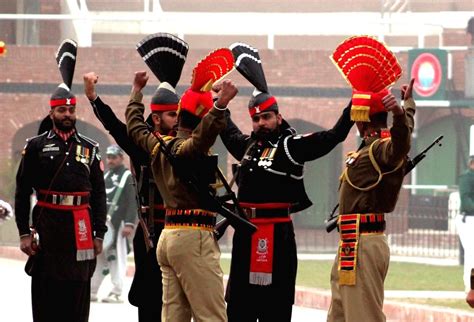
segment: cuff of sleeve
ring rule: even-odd
[[[30,234],[22,234],[21,236],[20,234],[20,239],[24,237],[30,236]]]
[[[218,106],[215,101],[213,105],[214,109],[221,111],[225,111],[227,110],[227,106],[223,107]]]
[[[91,104],[95,104],[100,101],[101,101],[99,95],[98,95],[94,98],[96,99],[90,100],[89,100]]]
[[[26,235],[30,235],[31,232],[29,228],[30,227],[26,228],[19,229],[19,236],[21,237]]]
[[[123,225],[128,226],[135,227],[135,224],[130,222],[128,222]]]
[[[103,241],[103,238],[97,237],[93,238],[99,240]]]
[[[409,99],[404,100],[404,107],[407,108],[414,108],[416,106],[415,102],[413,98],[409,98]]]
[[[141,103],[142,103],[143,95],[143,93],[141,92],[136,92],[132,90],[130,97],[130,101]]]
[[[99,239],[103,240],[104,238],[105,232],[99,232],[101,233],[96,232],[94,237],[95,239]]]

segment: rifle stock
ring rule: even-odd
[[[143,231],[144,239],[145,244],[147,253],[150,252],[148,251],[154,247],[152,240],[151,240],[149,231],[147,225],[144,220],[142,216],[139,216],[139,224],[141,227]]]
[[[406,175],[410,172],[415,168],[417,164],[425,158],[428,151],[437,144],[440,146],[443,145],[440,143],[444,136],[440,135],[426,148],[412,159],[408,159],[408,161],[405,167],[404,175]],[[325,221],[325,227],[327,232],[329,233],[337,227],[338,217],[335,213],[339,205],[338,203]]]

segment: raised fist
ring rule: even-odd
[[[412,94],[414,82],[415,80],[416,79],[412,78],[409,84],[406,84],[402,85],[401,92],[401,98],[402,100],[406,100],[412,98],[413,96]]]
[[[84,90],[85,94],[90,101],[96,100],[97,94],[95,89],[95,85],[98,81],[98,75],[93,72],[90,72],[83,75],[84,86]]]
[[[213,90],[217,93],[217,97],[216,106],[223,108],[227,106],[230,101],[237,95],[238,91],[237,87],[235,85],[232,81],[228,80],[224,80],[221,84],[213,86]]]
[[[133,82],[133,91],[137,92],[141,92],[141,91],[146,85],[149,78],[149,77],[146,72],[147,71],[137,71],[136,73],[135,71],[135,76]]]

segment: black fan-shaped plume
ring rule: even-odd
[[[229,47],[233,54],[235,62],[236,69],[259,91],[264,93],[268,93],[268,89],[259,54],[258,50],[245,43],[234,43]]]
[[[60,45],[56,54],[56,60],[64,83],[70,90],[72,85],[76,61],[77,49],[77,43],[73,40],[69,39],[65,39]]]
[[[135,46],[137,50],[145,62],[161,83],[162,82],[167,82],[175,88],[181,76],[182,69],[184,65],[189,48],[188,44],[181,39],[173,35],[166,33],[157,33],[146,37]]]

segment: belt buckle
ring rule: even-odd
[[[70,195],[60,195],[59,198],[59,203],[60,205],[73,206],[74,204],[74,196]]]
[[[251,207],[249,208],[250,210],[250,217],[251,219],[255,219],[257,216],[257,211],[255,207]]]

